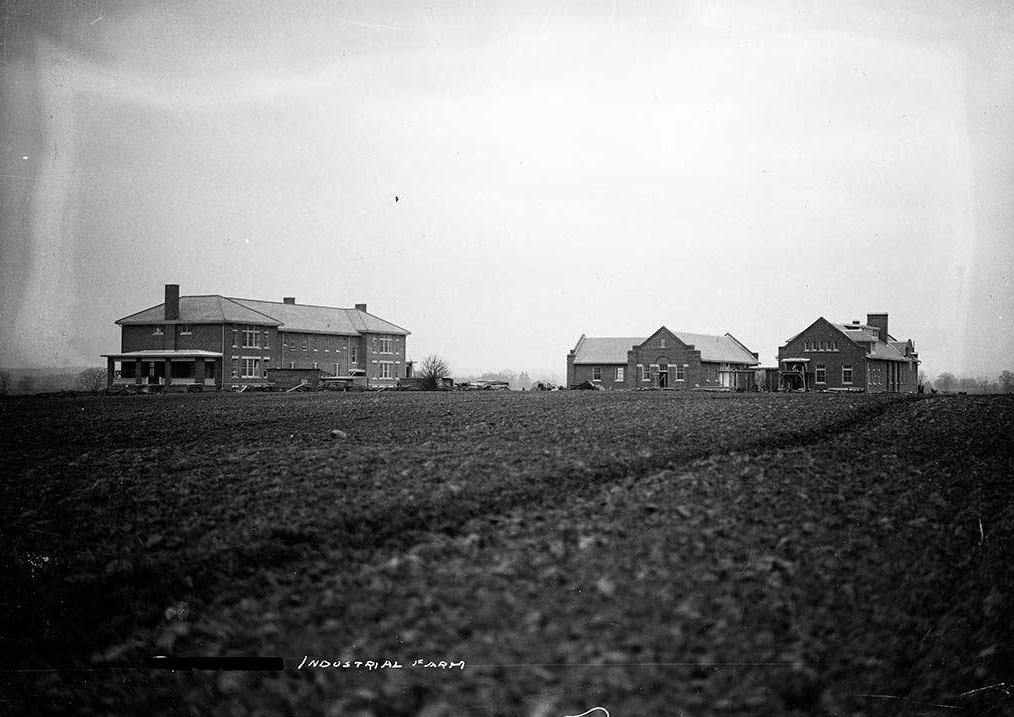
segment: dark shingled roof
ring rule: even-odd
[[[209,296],[180,296],[179,318],[168,323],[164,317],[164,304],[160,304],[118,320],[119,325],[179,323],[198,324],[217,323],[230,323],[277,326],[279,330],[355,336],[366,333],[378,333],[408,335],[410,331],[356,308],[342,308],[244,299],[210,295]]]
[[[701,360],[706,362],[729,363],[756,365],[759,361],[729,334],[720,336],[679,331],[673,331],[672,334],[685,344],[691,345],[701,353]],[[583,337],[575,348],[574,364],[626,364],[628,351],[646,341],[648,337]]]

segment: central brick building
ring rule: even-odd
[[[732,389],[753,387],[758,356],[729,333],[720,336],[668,330],[664,325],[649,337],[588,337],[583,335],[567,356],[567,386],[590,382],[599,387],[612,390],[644,388],[661,388],[683,390],[698,388],[721,388]]]

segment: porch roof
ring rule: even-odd
[[[139,351],[105,354],[100,355],[103,357],[115,359],[126,359],[191,358],[220,358],[224,355],[220,352],[216,352],[201,350],[137,350]]]

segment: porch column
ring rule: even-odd
[[[205,381],[205,360],[202,358],[196,358],[195,361],[194,375],[195,383],[198,385],[204,385]]]
[[[139,358],[135,360],[135,384],[141,385],[142,381],[143,365],[142,360]]]
[[[168,357],[164,360],[165,366],[165,385],[169,385],[172,383],[171,378],[171,361]]]
[[[115,362],[113,358],[107,356],[107,388],[111,387],[113,383],[114,375],[114,370]]]

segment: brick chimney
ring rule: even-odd
[[[179,285],[175,284],[165,284],[165,290],[164,313],[164,319],[168,321],[179,319]]]
[[[884,342],[888,342],[888,314],[886,313],[867,314],[867,325],[879,328],[879,339]]]
[[[363,303],[361,304],[356,304],[355,307],[356,310],[366,313],[367,311],[367,304]]]
[[[283,299],[283,303],[286,304],[294,304],[297,302],[296,301],[295,297],[284,297]]]

